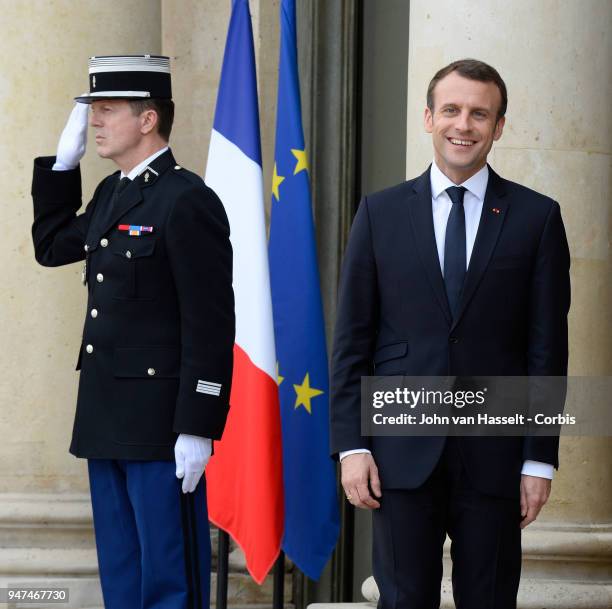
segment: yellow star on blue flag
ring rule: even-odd
[[[311,388],[310,385],[309,375],[307,372],[301,385],[294,384],[294,389],[296,393],[296,399],[294,408],[297,409],[300,405],[304,407],[309,414],[312,414],[311,399],[324,393],[322,390]]]
[[[294,170],[293,174],[295,175],[304,170],[308,171],[309,167],[308,166],[308,161],[306,151],[307,150],[291,149],[291,152],[297,160]]]
[[[277,170],[277,164],[275,163],[273,168],[272,187],[272,191],[273,195],[278,202],[280,199],[279,188],[281,184],[285,179],[285,177],[278,175]]]

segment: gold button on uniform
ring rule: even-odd
[[[150,376],[154,376],[156,374],[156,370],[153,368],[149,368],[147,371],[148,375]]]
[[[89,354],[93,353],[94,347],[93,349],[93,345],[89,344],[86,347],[86,352]]]
[[[96,318],[98,316],[98,312],[95,308],[91,310],[91,316],[92,318]]]
[[[104,277],[102,273],[98,273],[96,277],[97,281],[97,282],[102,283],[104,281]]]
[[[132,255],[130,250],[127,250],[125,254],[127,258],[131,258]]]
[[[107,247],[109,242],[108,243],[108,239],[104,238],[102,238],[100,242],[101,246],[103,247]]]

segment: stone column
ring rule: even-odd
[[[30,193],[33,157],[53,154],[73,104],[72,97],[88,89],[87,60],[93,54],[161,53],[161,0],[134,0],[26,2],[0,1],[2,20],[0,86],[0,157],[3,179],[3,211],[0,232],[0,257],[3,267],[0,289],[0,368],[3,377],[0,386],[0,587],[12,584],[70,586],[71,598],[67,607],[90,607],[101,604],[92,534],[85,462],[68,455],[78,377],[75,368],[87,295],[80,281],[80,264],[57,269],[42,269],[34,260],[30,231],[33,215]],[[91,145],[82,163],[84,201],[88,201],[98,180],[115,169],[110,162],[99,159]]]

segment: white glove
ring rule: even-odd
[[[54,170],[69,170],[75,168],[85,153],[87,139],[88,117],[89,105],[77,102],[72,111],[60,138],[58,145],[56,157],[56,161],[53,167]]]
[[[176,478],[183,479],[182,488],[183,493],[193,492],[197,485],[211,456],[212,448],[212,443],[211,439],[187,434],[180,434],[176,442],[174,450],[175,454],[176,470]]]

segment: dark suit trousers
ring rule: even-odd
[[[452,577],[454,598],[457,609],[515,609],[521,566],[520,504],[517,500],[484,495],[471,485],[463,465],[457,439],[448,438],[440,460],[431,476],[421,487],[413,490],[384,490],[380,508],[373,511],[373,571],[381,596],[377,609],[439,609],[442,572],[442,551],[446,533],[451,538]]]

